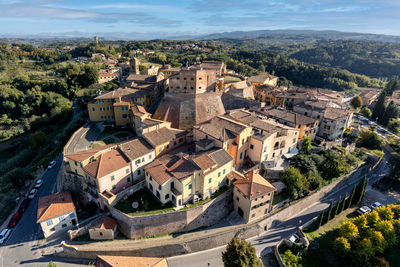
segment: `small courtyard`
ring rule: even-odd
[[[132,138],[136,136],[132,131],[132,130],[128,128],[124,129],[119,129],[112,126],[105,126],[103,131],[102,132],[97,138],[93,145],[93,148],[114,143],[116,143],[124,141]]]
[[[128,197],[127,199],[119,201],[115,206],[115,208],[129,215],[134,216],[147,215],[168,212],[174,210],[171,202],[169,202],[163,206],[146,188],[141,189]],[[136,208],[132,207],[134,202],[137,204]]]

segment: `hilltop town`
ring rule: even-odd
[[[27,196],[20,194],[7,222],[2,242],[14,233],[12,227],[29,228],[30,235],[16,234],[8,242],[18,243],[18,239],[40,245],[43,257],[56,261],[63,259],[87,263],[96,260],[96,266],[127,266],[131,262],[143,262],[144,266],[188,266],[201,263],[220,264],[221,254],[234,237],[248,240],[255,248],[256,257],[265,263],[272,260],[276,264],[287,264],[292,252],[298,261],[303,253],[292,248],[299,246],[312,249],[307,229],[317,230],[329,221],[339,220],[341,212],[369,214],[372,205],[390,205],[398,202],[398,197],[379,198],[393,181],[378,182],[387,174],[399,171],[389,166],[389,157],[393,166],[400,158],[389,154],[398,152],[400,84],[397,78],[385,84],[385,88],[351,88],[347,91],[327,89],[295,83],[263,70],[256,70],[242,63],[198,56],[182,64],[162,53],[215,53],[222,48],[228,55],[231,48],[203,42],[170,43],[155,51],[147,48],[134,49],[123,55],[113,46],[106,48],[96,39],[85,47],[61,47],[60,62],[51,79],[27,91],[35,113],[51,108],[46,116],[31,112],[27,121],[39,123],[30,141],[39,154],[44,152],[46,158],[28,166],[33,177],[23,179],[18,186]],[[9,131],[20,126],[25,120],[6,115],[1,117],[5,126],[3,133],[11,138],[22,134]],[[9,88],[2,100],[12,102],[15,91]],[[6,180],[17,179],[22,169],[12,170]],[[29,255],[28,246],[18,249],[18,257]],[[60,88],[67,92],[58,95],[45,88]],[[20,51],[20,47],[5,47],[11,51]],[[97,51],[82,51],[96,46]],[[35,225],[34,230],[28,227],[30,223]],[[270,240],[275,234],[278,240]],[[367,184],[376,186],[366,189]],[[57,127],[45,126],[54,123]]]

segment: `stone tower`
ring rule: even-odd
[[[139,74],[140,73],[139,70],[140,60],[135,57],[133,57],[130,61],[130,72],[135,74]]]

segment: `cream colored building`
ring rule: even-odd
[[[261,163],[265,161],[275,161],[281,158],[282,155],[289,153],[295,150],[296,148],[299,136],[299,131],[298,129],[281,124],[273,120],[261,119],[254,113],[244,110],[235,110],[228,113],[228,114],[224,116],[248,126],[251,130],[248,141],[248,149],[246,150],[246,154],[249,158],[255,164]]]
[[[74,226],[78,224],[78,221],[74,205],[71,196],[69,192],[59,192],[55,194],[42,197],[39,198],[38,202],[37,219],[37,223],[40,223],[41,228],[43,232],[45,238],[49,237],[55,233],[63,230],[67,230]]]
[[[242,166],[247,155],[248,150],[249,146],[249,140],[252,133],[252,128],[242,123],[233,120],[224,116],[217,116],[210,120],[200,124],[194,126],[194,140],[198,141],[206,139],[214,140],[216,146],[224,149],[231,155],[234,160],[234,166],[238,167]]]
[[[232,158],[224,149],[215,149],[203,152],[192,155],[184,155],[183,153],[164,155],[145,167],[146,175],[146,180],[148,188],[159,200],[163,205],[170,201],[176,207],[181,207],[189,201],[196,201],[196,199],[204,199],[212,196],[218,189],[227,184],[226,176],[232,169]]]
[[[265,217],[271,212],[272,208],[273,198],[276,188],[272,185],[260,175],[254,171],[250,171],[244,175],[235,171],[228,175],[228,179],[233,183],[234,190],[233,191],[233,200],[234,208],[246,223]]]
[[[116,234],[117,234],[117,221],[112,218],[108,216],[103,216],[92,223],[88,231],[89,233],[90,239],[95,240],[112,240],[114,239]]]
[[[266,74],[255,75],[257,76],[252,76],[248,78],[248,82],[252,85],[254,91],[256,85],[269,85],[275,87],[277,86],[278,78],[278,77],[265,73]]]

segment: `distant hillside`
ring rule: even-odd
[[[239,31],[219,33],[206,35],[194,38],[195,39],[209,40],[222,39],[253,39],[263,43],[267,42],[270,43],[312,43],[316,41],[333,40],[346,40],[369,41],[376,41],[385,42],[400,43],[400,36],[395,36],[379,34],[357,33],[333,31],[297,30],[260,30],[256,31]]]

